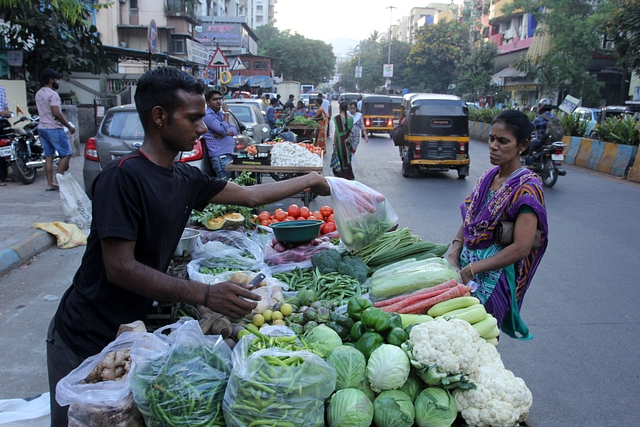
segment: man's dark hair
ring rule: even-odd
[[[221,92],[217,90],[213,89],[206,92],[205,97],[206,102],[210,101],[213,96],[214,95],[218,95],[221,97],[223,96]]]
[[[203,94],[207,85],[202,81],[185,72],[174,67],[161,67],[148,71],[142,75],[138,82],[135,97],[136,108],[143,127],[146,132],[151,115],[151,112],[154,107],[159,106],[169,113],[168,124],[171,124],[173,115],[177,108],[181,106],[180,101],[176,94],[179,91],[184,91],[191,94]]]
[[[276,98],[271,98],[270,101],[270,105],[276,105],[278,101],[277,100]]]
[[[292,100],[296,97],[292,94],[290,94],[289,97],[290,100]]]

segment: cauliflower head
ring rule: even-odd
[[[459,389],[453,391],[453,395],[463,418],[470,427],[514,427],[520,422],[525,421],[533,402],[531,393],[524,381],[505,368],[498,355],[497,363],[495,359],[490,359],[487,365],[481,364],[478,368],[470,377],[476,385],[476,389],[465,390]],[[483,348],[480,353],[485,352],[485,357],[492,352]],[[493,347],[490,343],[485,345]]]
[[[409,341],[403,345],[418,376],[430,386],[439,386],[449,390],[457,387],[466,388],[471,388],[475,385],[469,380],[469,374],[475,371],[478,365],[478,350],[483,340],[475,329],[468,322],[458,319],[447,320],[443,318],[438,318],[433,321],[417,325],[411,330]]]

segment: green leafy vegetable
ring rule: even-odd
[[[410,362],[405,352],[400,348],[396,346],[388,344],[383,344],[371,353],[367,365],[367,378],[373,391],[379,392],[385,390],[391,390],[400,388],[406,381],[410,372]]]
[[[377,427],[411,427],[415,419],[415,408],[410,396],[403,392],[398,390],[388,390],[380,393],[374,401],[374,420]]]
[[[428,387],[419,394],[415,402],[416,414],[416,420],[418,427],[449,427],[457,417],[458,409],[456,402],[447,390],[437,387]]]
[[[336,392],[331,398],[327,408],[327,419],[329,427],[369,427],[373,420],[374,408],[372,403],[365,393],[357,389],[351,388],[347,388]]]
[[[328,326],[321,324],[314,328],[307,334],[305,336],[305,341],[309,347],[317,352],[321,357],[326,358],[330,355],[333,349],[342,345],[342,340],[336,332]]]
[[[366,375],[366,362],[363,354],[352,346],[344,346],[335,347],[327,359],[327,363],[332,366],[336,371],[337,376],[336,385],[336,389],[340,390],[348,388],[358,388],[365,381]]]

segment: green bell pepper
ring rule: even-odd
[[[343,327],[348,329],[349,331],[355,322],[346,314],[341,314],[333,313],[332,316],[332,320]]]
[[[402,319],[400,315],[400,314],[393,312],[392,313],[388,313],[388,315],[390,319],[390,326],[392,329],[395,328],[402,328]]]
[[[327,326],[335,331],[340,337],[343,340],[349,337],[350,333],[350,328],[346,328],[335,321],[332,321],[327,324]]]
[[[387,343],[392,345],[399,346],[405,342],[408,338],[408,334],[404,329],[396,327],[391,329],[387,335]]]
[[[361,321],[356,321],[353,325],[350,331],[350,335],[351,339],[355,342],[359,340],[362,335],[367,331],[366,327],[363,325]]]
[[[365,298],[361,297],[355,297],[350,299],[349,300],[347,306],[347,312],[349,316],[355,321],[360,320],[362,312],[366,309],[372,306],[371,302]]]
[[[390,319],[389,314],[378,308],[373,307],[369,307],[362,312],[361,317],[362,324],[366,327],[380,333],[384,332],[390,329]]]
[[[365,332],[358,340],[356,343],[356,348],[368,359],[373,351],[379,347],[384,343],[384,339],[382,335],[376,332]]]

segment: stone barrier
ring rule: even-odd
[[[618,144],[573,136],[564,136],[562,141],[567,145],[565,149],[565,163],[578,166],[624,178],[636,182],[640,182],[640,161],[637,155],[638,147]],[[488,141],[491,125],[486,123],[469,121],[469,133],[471,138],[484,142]]]

